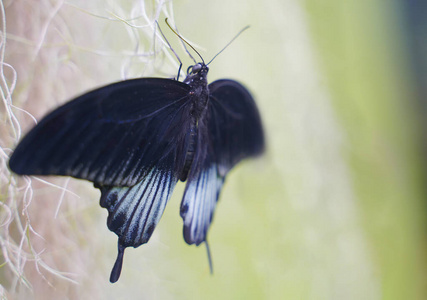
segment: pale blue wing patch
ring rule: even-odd
[[[159,169],[153,168],[142,181],[131,187],[100,187],[102,195],[101,196],[100,205],[108,210],[109,214],[107,221],[108,228],[119,236],[119,245],[126,247],[132,246],[137,247],[147,242],[151,236],[164,211],[166,205],[171,195],[177,179],[172,172]]]
[[[207,232],[212,221],[213,215],[224,180],[224,177],[219,175],[216,165],[212,165],[207,168],[194,168],[195,173],[189,176],[181,205],[181,210],[180,212],[184,222],[184,239],[189,244],[194,244],[198,245],[206,240]]]
[[[100,205],[108,210],[109,214],[107,221],[107,225],[109,229],[117,234],[119,238],[118,243],[118,255],[110,276],[110,282],[114,283],[119,279],[123,261],[124,249],[131,246],[136,247],[148,242],[155,228],[161,217],[178,179],[173,172],[160,169],[153,167],[143,179],[135,185],[130,187],[116,187],[102,186],[95,184],[101,191]]]

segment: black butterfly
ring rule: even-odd
[[[262,154],[264,147],[264,137],[259,113],[251,94],[238,82],[226,79],[207,84],[208,66],[203,62],[191,66],[184,81],[159,78],[143,78],[123,81],[102,87],[76,98],[55,110],[42,119],[19,143],[9,161],[10,170],[20,175],[65,175],[92,181],[101,191],[100,205],[108,210],[109,214],[107,222],[108,228],[118,235],[118,256],[110,277],[111,283],[119,280],[125,247],[137,247],[148,241],[160,218],[178,180],[187,181],[180,212],[184,222],[184,238],[187,243],[198,245],[206,241],[207,234],[224,180],[231,168],[244,158]]]

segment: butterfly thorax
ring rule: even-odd
[[[192,107],[190,111],[191,116],[198,120],[203,114],[206,109],[208,103],[209,97],[209,93],[207,81],[207,75],[209,68],[205,64],[200,63],[189,67],[191,70],[183,82],[187,84],[191,87],[189,94],[189,99],[192,103]]]

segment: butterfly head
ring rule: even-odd
[[[187,75],[184,81],[184,83],[191,85],[194,84],[198,84],[203,83],[207,84],[207,74],[209,70],[208,66],[204,63],[198,63],[196,64],[188,67],[187,71]]]

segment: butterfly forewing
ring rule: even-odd
[[[189,86],[180,82],[167,79],[147,78],[120,82],[93,91],[77,98],[54,111],[44,118],[19,144],[11,157],[9,165],[15,173],[29,175],[67,175],[92,181],[103,185],[116,186],[132,186],[144,178],[152,168],[171,152],[175,152],[175,160],[173,165],[164,164],[160,166],[179,174],[185,150],[183,144],[186,138],[189,120],[185,118],[188,107],[187,97],[189,90]]]
[[[220,173],[224,175],[236,164],[244,158],[257,156],[263,152],[264,148],[264,139],[263,130],[259,113],[255,103],[251,95],[246,88],[236,81],[224,79],[216,81],[209,85],[210,94],[209,111],[209,124],[208,122],[209,135],[212,140],[216,161],[220,169]]]

